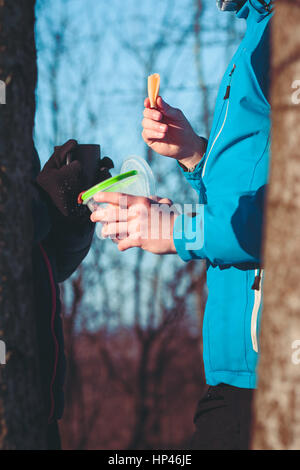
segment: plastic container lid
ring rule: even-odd
[[[143,158],[136,156],[132,156],[125,160],[121,168],[121,173],[118,175],[110,178],[96,185],[84,192],[80,195],[82,203],[86,205],[95,194],[100,191],[111,192],[126,192],[126,188],[128,188],[129,194],[142,195],[148,197],[156,194],[154,177],[151,168]],[[129,189],[131,185],[133,187]]]
[[[139,175],[143,180],[143,184],[145,193],[144,196],[152,196],[156,194],[155,181],[154,176],[150,167],[146,161],[142,158],[138,156],[131,156],[125,160],[121,168],[121,173],[130,171],[137,170]]]
[[[132,183],[132,181],[136,179],[138,175],[138,171],[132,170],[118,175],[110,178],[94,186],[88,190],[81,194],[81,199],[85,205],[94,195],[100,191],[108,191],[113,185],[116,192],[117,190],[117,183],[120,183],[122,180],[122,187],[126,186],[126,182],[128,185]]]

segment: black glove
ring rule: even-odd
[[[63,145],[55,148],[55,151],[39,174],[36,181],[39,187],[43,189],[47,196],[58,211],[59,215],[69,222],[81,224],[89,221],[90,215],[90,211],[86,206],[78,204],[77,200],[79,193],[89,188],[83,187],[83,175],[81,163],[77,160],[72,161],[69,165],[65,165],[68,154],[77,146],[76,140],[70,140]],[[99,160],[98,167],[95,173],[94,185],[96,184],[110,177],[111,177],[109,170],[114,167],[113,162],[107,156]]]

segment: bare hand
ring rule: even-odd
[[[105,238],[112,238],[118,245],[119,251],[124,251],[130,248],[137,247],[156,254],[175,254],[176,250],[173,240],[173,230],[174,222],[178,212],[172,202],[168,199],[155,198],[151,199],[146,197],[134,196],[120,193],[100,192],[94,196],[95,201],[109,204],[104,209],[100,208],[91,215],[92,222],[100,222],[104,224],[101,235]]]
[[[157,109],[151,109],[149,98],[146,98],[144,104],[144,118],[142,122],[143,131],[142,136],[144,140],[153,150],[159,154],[179,160],[188,166],[193,166],[199,162],[206,150],[207,141],[196,134],[181,110],[170,106],[159,96],[157,100]]]

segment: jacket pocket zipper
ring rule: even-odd
[[[230,96],[232,77],[236,67],[235,63],[229,75],[229,83],[227,87],[226,92],[224,97],[224,101],[227,100],[227,104],[224,119],[220,129],[214,140],[208,153],[203,167],[202,174],[202,178],[204,177],[206,168],[207,162],[212,151],[215,145],[222,133],[225,126],[227,120],[230,101]]]
[[[262,295],[262,285],[261,287],[263,271],[262,269],[255,269],[255,279],[252,288],[254,291],[254,303],[251,316],[251,337],[253,350],[258,354],[258,337],[257,333],[258,327],[258,313],[261,305]]]

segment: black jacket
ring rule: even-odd
[[[55,212],[49,207],[49,203],[35,184],[35,180],[40,170],[40,164],[38,156],[35,151],[33,163],[32,205],[34,226],[33,249],[32,253],[35,303],[37,319],[37,328],[42,380],[46,407],[48,414],[49,423],[62,417],[64,405],[64,397],[63,390],[66,367],[64,348],[63,330],[61,316],[61,306],[58,284],[66,280],[77,268],[89,251],[94,233],[94,224],[88,222],[83,226],[77,226],[66,223],[60,218],[55,217]]]

